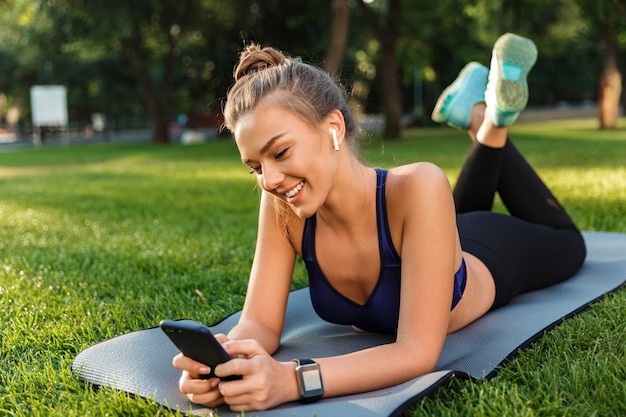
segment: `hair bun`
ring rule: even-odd
[[[286,62],[287,59],[282,52],[270,47],[261,48],[258,44],[249,44],[240,54],[240,59],[234,71],[234,80],[237,81],[248,74],[261,71],[267,68],[280,65]]]

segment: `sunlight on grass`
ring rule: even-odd
[[[546,182],[550,184],[552,190],[560,199],[570,214],[576,218],[580,228],[586,230],[592,230],[626,232],[623,221],[626,217],[626,169],[621,167],[611,169],[605,168],[543,170],[542,176]]]

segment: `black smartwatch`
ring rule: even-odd
[[[324,393],[324,387],[322,378],[320,365],[311,359],[294,359],[293,361],[297,363],[295,370],[300,394],[302,402],[307,403],[313,402],[319,400]]]

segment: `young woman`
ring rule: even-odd
[[[224,111],[227,127],[233,132],[242,160],[256,177],[262,190],[257,244],[246,299],[240,321],[227,336],[218,336],[234,359],[215,368],[217,376],[243,375],[243,380],[198,379],[208,368],[180,354],[174,358],[174,365],[183,371],[179,388],[194,402],[214,407],[226,402],[234,411],[267,409],[297,399],[311,400],[379,389],[398,384],[434,370],[447,334],[460,329],[520,293],[545,287],[570,278],[582,266],[586,253],[583,237],[559,203],[508,139],[507,129],[527,103],[526,76],[536,60],[537,50],[530,40],[508,33],[495,42],[490,70],[474,62],[465,67],[453,84],[443,92],[432,116],[436,121],[467,129],[474,143],[452,194],[446,175],[434,165],[420,162],[385,171],[371,168],[359,162],[354,148],[359,128],[347,105],[345,93],[321,70],[285,56],[274,49],[251,45],[242,53]],[[340,356],[293,362],[278,362],[270,355],[278,349],[296,256],[302,257],[308,270],[311,296],[316,312],[326,321],[352,325],[359,331],[388,332],[396,334],[395,342]],[[489,212],[497,191],[511,215]]]

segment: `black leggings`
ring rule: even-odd
[[[508,303],[515,295],[549,286],[563,281],[574,275],[583,264],[586,254],[585,243],[577,227],[554,196],[511,142],[508,139],[504,148],[490,148],[475,142],[462,169],[454,190],[454,196],[457,213],[457,223],[463,250],[475,255],[485,263],[494,277],[496,293],[493,309]],[[494,196],[497,191],[511,216],[491,212]]]

